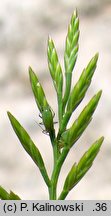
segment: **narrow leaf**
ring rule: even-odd
[[[42,174],[44,178],[47,183],[48,184],[49,184],[49,180],[45,167],[42,157],[39,150],[38,149],[35,145],[30,137],[26,131],[13,115],[9,112],[8,111],[8,116],[9,118],[13,128],[21,143],[23,147],[30,156],[35,163],[38,167],[40,169],[41,173]]]

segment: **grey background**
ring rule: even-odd
[[[91,169],[83,179],[68,196],[67,199],[111,199],[111,122],[111,35],[111,1],[103,0],[93,0],[89,1],[79,0],[55,0],[24,0],[20,1],[16,0],[0,0],[0,105],[0,177],[0,184],[5,187],[8,191],[11,189],[20,195],[22,199],[48,199],[47,190],[39,171],[29,157],[22,148],[11,127],[6,112],[8,109],[20,121],[30,134],[42,153],[49,175],[51,175],[53,162],[52,157],[52,150],[50,145],[48,136],[44,135],[36,122],[40,122],[39,113],[32,94],[28,77],[28,68],[30,64],[38,75],[47,95],[47,97],[55,112],[57,112],[56,97],[52,82],[49,73],[47,63],[47,39],[49,34],[53,39],[57,49],[61,64],[63,67],[63,60],[65,40],[68,25],[72,12],[77,7],[80,19],[80,44],[78,60],[73,75],[73,83],[76,82],[81,72],[95,53],[99,51],[99,59],[97,68],[90,88],[83,102],[73,116],[72,121],[76,118],[78,114],[92,96],[99,90],[103,90],[102,98],[96,111],[92,122],[84,134],[71,151],[63,167],[60,177],[58,187],[58,195],[60,191],[67,173],[74,161],[78,161],[83,154],[97,138],[103,135],[105,136],[105,140],[100,152]],[[57,114],[54,119],[57,120]]]

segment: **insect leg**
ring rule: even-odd
[[[40,113],[39,112],[39,116],[42,120],[42,117]]]

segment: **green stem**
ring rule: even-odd
[[[69,191],[67,191],[63,190],[60,195],[58,199],[59,200],[65,200],[66,197]]]
[[[61,125],[59,129],[59,131],[57,137],[58,141],[60,139],[61,135],[66,129],[68,122],[71,116],[71,112],[67,112],[67,114],[66,112],[62,120]]]
[[[53,149],[53,156],[54,160],[53,165],[54,163],[53,171],[55,168],[55,166],[60,155],[60,153],[59,148],[57,144],[57,140],[55,139],[53,140],[51,140]],[[52,179],[50,182],[51,183],[48,188],[49,190],[49,198],[52,200],[56,200],[56,188],[52,187],[53,183]]]
[[[51,179],[51,187],[49,189],[50,200],[56,200],[57,198],[57,193],[56,195],[57,189],[57,185],[58,179],[61,169],[61,168],[66,157],[69,151],[69,147],[64,147],[64,148],[61,154],[57,160],[55,165],[54,166],[54,167]]]
[[[59,124],[59,128],[61,125],[61,123],[63,115],[62,106],[63,106],[62,103],[62,94],[60,94],[62,93],[58,94],[58,110]]]

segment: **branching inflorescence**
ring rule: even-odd
[[[64,200],[69,192],[81,179],[89,169],[91,167],[94,160],[99,151],[104,138],[102,137],[96,141],[91,146],[84,154],[78,163],[73,162],[72,168],[68,173],[64,183],[61,193],[57,196],[57,188],[58,178],[63,164],[70,150],[75,143],[81,136],[91,121],[94,112],[98,104],[102,91],[100,91],[94,95],[71,126],[68,128],[68,123],[73,113],[83,99],[91,82],[94,72],[96,68],[98,58],[98,54],[95,55],[84,69],[79,79],[75,85],[71,89],[72,74],[76,61],[78,53],[79,27],[79,21],[76,9],[72,15],[70,23],[68,27],[68,31],[66,39],[64,57],[65,72],[63,73],[58,57],[56,49],[53,41],[49,36],[48,41],[48,47],[47,51],[48,59],[48,63],[49,69],[57,95],[58,107],[58,132],[55,134],[54,114],[52,109],[47,100],[46,96],[37,76],[34,72],[30,66],[29,69],[29,73],[30,81],[35,100],[40,113],[45,130],[45,132],[49,135],[52,146],[54,162],[53,163],[53,168],[51,177],[49,177],[48,173],[45,166],[44,161],[41,154],[39,150],[23,127],[13,115],[8,111],[8,116],[14,130],[26,152],[28,153],[39,169],[48,188],[49,194],[49,199],[54,200]],[[17,195],[12,192],[9,193],[0,186],[0,198],[7,200],[16,199],[20,199]],[[63,80],[65,80],[65,89],[63,92]]]

